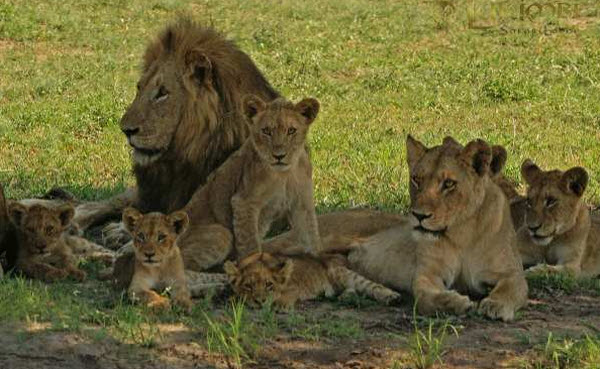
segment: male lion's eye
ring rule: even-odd
[[[157,102],[165,100],[168,96],[168,91],[164,86],[160,86],[154,98],[155,101]]]
[[[442,186],[442,190],[446,191],[449,190],[453,189],[456,185],[456,181],[455,181],[451,179],[447,179],[443,181]]]
[[[260,131],[262,131],[262,133],[268,136],[271,136],[272,134],[271,130],[268,128],[264,128]]]
[[[418,189],[420,185],[420,181],[418,177],[416,176],[411,176],[410,180],[413,186],[417,189]]]
[[[548,208],[550,208],[557,204],[557,199],[551,196],[550,196],[545,199],[545,206]]]
[[[295,129],[297,128],[291,127],[288,130],[288,135],[292,135],[296,133],[297,130]]]

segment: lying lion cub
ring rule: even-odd
[[[212,173],[204,186],[195,193],[185,208],[190,218],[190,229],[183,235],[180,243],[184,260],[188,269],[201,271],[222,263],[231,255],[240,258],[260,249],[264,238],[274,221],[283,218],[289,219],[295,243],[302,246],[305,252],[319,251],[321,245],[313,198],[312,168],[305,145],[309,127],[319,112],[319,102],[314,99],[305,99],[295,104],[281,98],[265,103],[257,97],[251,96],[244,100],[244,110],[250,123],[250,136],[239,150],[231,155],[224,164]]]
[[[565,271],[576,277],[597,277],[600,273],[600,219],[592,216],[582,197],[588,182],[588,175],[584,168],[575,167],[563,172],[558,170],[544,171],[527,159],[521,166],[521,174],[528,185],[527,194],[527,206],[524,225],[518,232],[518,243],[523,265],[528,266],[544,263],[552,265],[540,265],[528,271],[533,271],[541,269],[553,271]]]
[[[186,280],[183,262],[177,242],[178,237],[186,230],[189,222],[187,214],[181,210],[168,215],[156,212],[143,215],[137,210],[132,208],[125,208],[123,215],[123,223],[132,235],[135,254],[135,260],[134,273],[128,291],[129,295],[132,300],[140,299],[152,308],[170,308],[170,303],[168,298],[160,296],[154,289],[163,290],[167,288],[173,288],[173,299],[179,305],[188,310],[192,308],[192,303]]]
[[[24,200],[17,202],[10,202],[8,206],[8,214],[15,229],[18,246],[18,254],[16,264],[16,268],[28,277],[51,282],[71,276],[80,281],[85,279],[86,273],[78,268],[76,259],[66,240],[67,235],[65,231],[68,227],[74,214],[72,205],[45,200]]]
[[[227,261],[224,266],[235,294],[245,299],[248,304],[255,307],[260,306],[272,297],[275,307],[286,309],[292,308],[298,300],[305,300],[315,298],[322,294],[330,296],[342,293],[359,292],[371,297],[378,301],[388,304],[401,299],[399,294],[379,284],[375,283],[348,269],[343,256],[334,254],[323,254],[315,256],[309,254],[288,256],[265,253],[254,253],[239,261],[237,265],[231,261]]]

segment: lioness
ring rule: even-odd
[[[58,204],[52,201],[44,200],[24,200],[17,202],[10,202],[8,206],[8,214],[15,229],[18,246],[18,254],[16,264],[16,268],[27,276],[33,278],[51,282],[71,276],[80,281],[86,278],[86,273],[78,268],[77,261],[65,239],[67,235],[65,231],[69,225],[74,213],[73,207],[68,204]]]
[[[518,231],[518,245],[524,267],[544,263],[552,265],[541,265],[530,270],[546,269],[552,271],[565,271],[577,277],[597,277],[600,273],[600,218],[591,216],[582,196],[588,184],[588,175],[584,168],[574,167],[564,172],[557,170],[543,171],[529,159],[522,163],[521,174],[528,185],[527,194],[527,207],[524,226]]]
[[[126,208],[123,214],[123,222],[132,235],[135,254],[135,261],[134,274],[127,292],[132,300],[141,300],[152,308],[170,308],[170,303],[168,298],[160,296],[154,289],[163,290],[169,287],[173,288],[173,298],[176,303],[187,310],[191,310],[192,304],[184,270],[183,262],[177,242],[178,238],[187,228],[189,221],[187,214],[181,210],[168,215],[155,212],[143,215],[137,210],[133,208]]]
[[[255,307],[262,306],[270,297],[277,308],[291,309],[297,301],[315,298],[322,294],[331,296],[343,293],[358,292],[370,296],[376,300],[387,304],[399,300],[399,294],[379,284],[375,283],[348,269],[344,257],[336,254],[323,254],[316,256],[306,254],[300,255],[288,256],[265,253],[254,253],[241,260],[236,264],[228,260],[224,266],[235,294],[244,298],[246,302]]]
[[[309,127],[319,112],[319,102],[314,99],[305,99],[295,104],[281,98],[268,103],[255,96],[249,96],[244,103],[244,108],[251,125],[251,133],[244,145],[210,176],[206,184],[192,198],[185,208],[190,217],[190,228],[182,237],[180,244],[187,269],[201,271],[220,264],[233,253],[239,258],[258,250],[273,221],[286,216],[289,220],[297,244],[302,245],[306,252],[320,250],[320,241],[313,198],[312,168],[305,146]]]

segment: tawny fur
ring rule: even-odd
[[[373,282],[347,268],[344,256],[333,254],[323,254],[316,256],[306,254],[302,255],[280,255],[265,253],[255,253],[241,260],[236,264],[229,261],[225,263],[224,268],[229,277],[234,293],[254,307],[260,306],[270,299],[277,308],[290,309],[299,301],[313,299],[321,295],[330,297],[344,293],[360,293],[371,297],[378,301],[388,304],[399,300],[399,294],[379,284]]]
[[[36,200],[11,201],[8,206],[8,212],[15,230],[18,247],[18,254],[16,262],[16,269],[31,278],[52,282],[70,276],[80,281],[86,278],[86,274],[77,267],[77,260],[68,244],[66,231],[74,214],[74,208],[69,204],[46,200]]]
[[[540,265],[527,270],[533,272],[541,269],[556,272],[567,272],[576,277],[597,277],[600,273],[600,217],[590,215],[590,211],[583,199],[583,194],[587,186],[588,176],[584,168],[576,167],[564,172],[558,170],[544,171],[528,159],[522,166],[522,176],[528,185],[525,223],[518,232],[518,246],[524,266]]]
[[[134,274],[127,292],[132,300],[140,300],[149,307],[161,309],[170,308],[170,302],[168,298],[159,295],[156,291],[162,292],[165,288],[172,288],[172,297],[175,303],[187,310],[191,309],[192,303],[186,280],[183,261],[177,244],[179,236],[186,230],[189,221],[186,213],[181,211],[175,212],[169,215],[154,212],[143,215],[135,209],[127,208],[123,214],[123,222],[132,235],[135,254]]]
[[[319,105],[315,99],[304,99],[295,105],[281,98],[267,104],[255,97],[249,97],[244,104],[251,124],[251,135],[241,148],[210,176],[206,185],[199,189],[185,208],[190,217],[190,228],[182,237],[180,243],[185,264],[187,269],[202,271],[221,264],[229,257],[239,258],[259,250],[266,234],[275,220],[285,218],[289,221],[294,240],[306,252],[319,251],[321,247],[313,197],[312,168],[305,146],[309,126],[317,116]]]

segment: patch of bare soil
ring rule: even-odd
[[[328,302],[312,302],[301,305],[297,311],[311,321],[324,325],[332,321],[349,322],[360,325],[360,332],[352,338],[331,338],[337,335],[325,335],[309,338],[284,326],[260,348],[254,362],[244,365],[249,368],[336,368],[366,369],[371,368],[410,368],[410,338],[413,333],[412,307],[409,302],[399,307],[386,307],[374,306],[358,309]],[[124,344],[105,336],[101,338],[89,333],[83,334],[50,330],[48,326],[30,324],[0,327],[0,368],[14,369],[65,368],[228,368],[228,360],[223,356],[208,352],[202,343],[201,335],[181,325],[161,325],[162,339],[153,349]],[[577,336],[600,331],[599,298],[581,295],[564,296],[557,294],[531,300],[514,323],[493,322],[476,316],[452,318],[451,324],[459,329],[459,337],[448,335],[442,368],[509,368],[518,367],[534,354],[534,349],[545,342],[548,334]],[[278,315],[279,321],[285,321],[289,316],[283,313]],[[259,316],[255,315],[249,319],[257,320]]]

